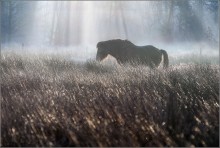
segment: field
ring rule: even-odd
[[[143,66],[139,66],[133,67],[129,65],[120,66],[118,65],[111,65],[89,61],[85,63],[76,63],[68,61],[61,57],[51,56],[22,55],[10,53],[2,53],[1,60],[1,146],[95,146],[99,147],[114,146],[134,146],[138,147],[145,146],[214,146],[219,147],[219,77],[220,73],[219,65],[209,64],[200,64],[174,65],[165,70],[161,68],[153,70]]]

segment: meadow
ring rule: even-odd
[[[158,68],[153,70],[141,65],[137,66],[99,63],[95,61],[91,60],[84,63],[80,63],[69,61],[62,57],[42,55],[26,55],[4,52],[1,56],[1,146],[83,146],[94,146],[99,147],[116,146],[120,147],[125,146],[134,146],[138,147],[157,146],[165,147],[174,146],[199,146],[204,147],[219,146],[219,84],[220,72],[219,65],[207,63],[199,64],[195,62],[186,64],[173,64],[167,69]]]

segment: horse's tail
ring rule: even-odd
[[[164,68],[168,68],[169,62],[168,55],[166,51],[162,49],[159,51],[163,54],[164,64]]]

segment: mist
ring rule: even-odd
[[[0,70],[1,74],[1,140],[0,145],[5,147],[95,147],[219,147],[219,80],[220,76],[219,55],[219,0],[179,0],[115,1],[52,1],[0,0],[1,15],[1,28],[0,32],[1,50]]]
[[[12,50],[26,52],[53,53],[62,54],[67,53],[71,59],[78,61],[85,61],[88,59],[94,59],[96,52],[96,44],[101,41],[116,39],[125,39],[129,40],[135,44],[140,46],[145,45],[152,45],[160,49],[165,49],[171,57],[186,55],[195,55],[199,54],[205,56],[218,56],[219,52],[219,33],[218,0],[190,0],[180,1],[176,0],[164,1],[3,1],[1,3],[1,50]]]

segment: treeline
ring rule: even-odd
[[[77,45],[82,43],[82,40],[98,38],[98,39],[105,38],[121,37],[133,40],[133,38],[137,39],[151,37],[156,35],[167,41],[203,41],[205,40],[212,43],[218,43],[218,0],[191,0],[179,1],[175,0],[165,1],[127,2],[110,1],[106,2],[90,2],[89,4],[81,2],[72,1],[64,2],[60,1],[56,2],[20,1],[3,0],[1,3],[1,43],[16,42],[26,42],[29,40],[37,40],[54,45]],[[130,13],[127,12],[131,10],[134,15],[132,21],[130,18]],[[93,9],[94,13],[86,12],[84,11],[88,11],[88,6]],[[103,13],[98,13],[101,8]],[[87,34],[91,34],[89,38]],[[86,31],[93,31],[92,33]]]

